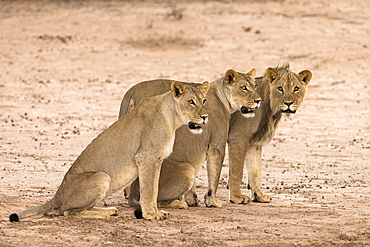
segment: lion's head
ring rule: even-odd
[[[205,105],[206,101],[205,97],[208,90],[210,86],[209,82],[205,82],[198,87],[184,86],[181,82],[174,81],[171,85],[171,89],[174,98],[178,103],[179,108],[179,112],[182,117],[184,123],[188,122],[188,126],[191,132],[198,134],[202,133],[202,124],[206,124],[208,120],[208,115],[206,111]]]
[[[312,77],[312,73],[308,70],[304,70],[296,74],[294,72],[288,71],[284,73],[280,73],[271,67],[266,70],[266,77],[270,83],[270,106],[273,111],[279,110],[283,113],[288,115],[295,114],[297,110],[300,106],[303,101],[307,88],[307,86],[310,81]]]
[[[261,99],[256,90],[256,84],[254,78],[256,74],[255,68],[246,74],[241,73],[231,70],[226,71],[225,76],[225,83],[229,93],[229,100],[234,111],[239,110],[243,116],[248,118],[250,117],[254,117],[254,110],[260,106]]]

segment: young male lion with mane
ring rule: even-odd
[[[312,73],[306,69],[297,74],[289,70],[288,64],[275,68],[268,68],[264,76],[256,79],[257,87],[257,91],[261,96],[262,100],[260,108],[255,111],[255,117],[250,119],[243,118],[238,112],[232,114],[230,122],[230,129],[228,139],[229,163],[229,180],[228,185],[230,192],[230,201],[234,203],[247,204],[250,200],[249,196],[241,194],[241,185],[243,174],[244,163],[246,164],[248,175],[248,186],[251,190],[251,194],[253,201],[260,202],[270,202],[272,197],[262,192],[261,183],[262,185],[261,165],[262,147],[270,142],[273,138],[279,122],[283,115],[294,115],[302,103],[307,90],[307,87],[312,77]]]

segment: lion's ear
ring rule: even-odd
[[[298,76],[303,83],[307,85],[310,81],[312,77],[312,73],[308,70],[304,70],[300,72],[299,71]]]
[[[200,90],[203,95],[207,95],[206,94],[208,91],[210,87],[210,83],[207,81],[203,82],[198,88]]]
[[[256,75],[256,71],[253,67],[253,69],[247,73],[251,78],[254,78]]]
[[[239,77],[238,73],[235,71],[231,69],[225,72],[225,79],[226,85],[231,86],[233,86],[236,82]]]
[[[270,82],[271,83],[277,79],[280,75],[279,74],[276,70],[272,68],[268,68],[266,71],[266,76]]]
[[[178,82],[179,81],[176,81],[172,82],[171,86],[171,90],[173,94],[174,98],[181,98],[187,91],[187,90],[182,83]]]

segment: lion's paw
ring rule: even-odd
[[[207,193],[204,197],[204,202],[207,207],[218,207],[218,208],[222,207],[222,201],[216,198],[212,198],[212,196],[209,196]]]
[[[170,203],[166,205],[162,205],[161,203],[158,203],[158,207],[168,208],[179,209],[188,209],[188,204],[185,202],[179,200],[175,200]]]
[[[188,204],[185,202],[179,201],[178,205],[177,203],[177,208],[180,209],[188,209]]]
[[[162,210],[158,210],[158,212],[153,216],[156,216],[152,219],[159,220],[163,220],[168,218],[169,214],[168,212]]]
[[[244,195],[235,195],[237,196],[233,195],[235,196],[230,196],[230,201],[231,203],[240,204],[248,204],[250,202],[250,198],[248,196]]]
[[[185,203],[186,202],[188,206],[195,207],[200,205],[200,200],[195,196],[189,196],[187,197],[186,195],[185,199]]]
[[[105,208],[106,211],[112,216],[118,216],[118,212],[119,212],[117,208],[115,207],[108,207],[110,208]]]
[[[135,212],[134,213],[136,218],[139,219],[143,218],[147,220],[163,220],[167,218],[168,218],[169,215],[170,214],[165,211],[161,210],[159,210],[154,213],[145,213],[140,210],[135,210]]]
[[[253,202],[268,203],[270,203],[272,201],[272,197],[270,195],[266,194],[262,194],[262,196],[258,196],[255,192]]]

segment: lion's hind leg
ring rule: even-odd
[[[94,207],[90,209],[92,211],[105,212],[109,213],[110,216],[117,216],[118,214],[118,209],[115,207],[109,207],[105,208],[99,207]]]
[[[109,175],[103,172],[89,172],[87,173],[75,174],[68,177],[58,193],[58,199],[62,202],[61,210],[64,216],[76,218],[103,219],[108,219],[112,215],[117,215],[118,210],[114,207],[108,208],[99,208],[94,206],[105,197],[110,186],[111,179]]]
[[[158,207],[166,208],[183,209],[188,209],[188,203],[178,199],[181,197],[191,189],[194,183],[195,175],[195,171],[194,167],[190,164],[186,162],[176,162],[168,160],[165,160],[162,165],[159,183],[158,203]]]
[[[177,162],[175,163],[168,160],[164,160],[161,169],[159,181],[158,193],[157,200],[157,204],[158,208],[188,209],[188,203],[183,201],[177,200],[182,196],[188,191],[190,190],[194,182],[195,175],[195,171],[194,167],[190,164],[185,162]],[[130,189],[130,193],[128,201],[130,207],[134,207],[140,210],[140,190],[139,179],[136,179],[131,185]]]
[[[82,211],[67,211],[63,214],[66,216],[75,218],[94,219],[109,219],[111,215],[112,216],[117,216],[118,214],[118,209],[114,207],[105,208],[97,207],[93,207],[93,208]]]
[[[165,202],[158,202],[158,207],[160,208],[164,208],[181,209],[188,209],[188,204],[186,202],[178,200],[175,200],[169,203]]]
[[[86,219],[109,219],[110,217],[110,216],[109,212],[95,211],[85,210],[83,211],[68,211],[64,212],[64,216],[68,217]]]

